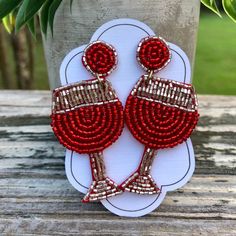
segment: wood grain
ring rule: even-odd
[[[64,149],[59,145],[54,136],[49,125],[49,119],[51,100],[49,92],[43,91],[1,91],[0,98],[0,199],[0,235],[236,235],[236,115],[236,97],[212,96],[199,96],[201,120],[192,137],[195,148],[197,161],[195,174],[188,184],[177,191],[168,193],[163,203],[157,210],[146,216],[139,218],[130,219],[114,216],[99,203],[81,204],[82,195],[75,190],[67,181],[64,170]]]

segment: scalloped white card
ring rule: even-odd
[[[126,192],[120,195],[100,201],[108,210],[120,216],[135,217],[141,216],[149,213],[157,208],[165,198],[167,192],[175,190],[183,186],[191,177],[194,171],[195,165],[195,159],[192,144],[190,138],[187,141],[173,148],[158,151],[152,167],[151,174],[161,190],[160,194],[150,195],[142,195]],[[90,41],[102,40],[114,46],[118,54],[118,65],[116,70],[108,77],[124,106],[127,97],[133,87],[139,78],[144,72],[136,60],[136,51],[139,41],[144,37],[156,34],[148,26],[139,21],[131,19],[117,19],[106,23],[96,30]],[[144,146],[134,139],[129,130],[125,127],[121,136],[113,145],[104,150],[104,156],[107,175],[119,185],[136,170],[143,154]],[[88,155],[80,154],[67,150],[65,160],[65,167],[67,176],[70,183],[80,192],[86,193],[92,181],[89,159]],[[74,49],[65,56],[60,69],[60,76],[61,84],[64,85],[92,78],[92,76],[83,66],[81,62],[83,51],[86,45]],[[158,77],[167,78],[173,80],[190,83],[191,79],[191,70],[189,61],[185,53],[176,45],[169,43],[170,48],[172,52],[172,59],[168,66],[158,73]]]

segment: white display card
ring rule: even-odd
[[[191,177],[194,171],[195,165],[195,159],[192,144],[190,138],[187,141],[173,148],[161,150],[158,151],[152,166],[151,174],[157,184],[161,190],[160,194],[150,195],[142,195],[126,192],[120,195],[100,201],[108,210],[120,216],[135,217],[141,216],[149,213],[157,208],[164,199],[168,191],[172,191],[183,186]],[[116,91],[119,98],[125,106],[126,99],[134,85],[140,77],[145,72],[137,62],[136,57],[136,51],[139,41],[143,38],[150,35],[159,35],[143,23],[132,19],[117,19],[104,24],[94,33],[90,41],[102,40],[114,46],[118,54],[118,64],[117,68],[111,75],[107,77]],[[104,150],[104,158],[107,175],[119,185],[136,170],[142,157],[144,146],[133,138],[126,125],[121,136],[113,145]],[[88,155],[80,154],[67,150],[65,160],[66,173],[69,181],[77,190],[83,193],[87,192],[92,180],[91,173],[90,164]],[[80,61],[86,44],[74,49],[65,56],[60,69],[60,76],[61,84],[64,85],[92,78],[92,76],[84,67]],[[163,70],[157,73],[158,77],[189,83],[191,82],[191,70],[189,61],[185,53],[179,47],[172,43],[168,43],[172,52],[172,60]],[[88,205],[94,203],[84,203]]]

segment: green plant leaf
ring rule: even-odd
[[[47,0],[45,4],[43,6],[40,13],[40,21],[41,29],[45,36],[47,33],[48,19],[49,13],[49,9],[53,1],[51,0]]]
[[[15,9],[22,1],[23,0],[0,0],[0,19],[1,19],[7,15]]]
[[[49,11],[48,20],[52,35],[53,37],[53,26],[55,14],[62,1],[63,0],[54,0],[51,5],[49,9]]]
[[[35,19],[33,16],[29,21],[28,19],[27,25],[29,30],[34,38],[35,40],[36,38],[35,23]]]
[[[222,4],[225,11],[228,16],[236,23],[236,0],[222,0]]]
[[[14,24],[13,15],[11,12],[10,14],[6,15],[2,20],[4,27],[8,33],[12,33],[14,28]]]
[[[218,8],[215,0],[201,0],[201,1],[206,7],[210,9],[220,17],[222,17]]]
[[[27,23],[39,10],[45,2],[45,0],[23,0],[23,2],[19,9],[16,19],[16,31],[19,31],[21,27]]]

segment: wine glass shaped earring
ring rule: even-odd
[[[82,62],[86,69],[92,73],[95,78],[55,89],[53,95],[52,121],[51,126],[60,143],[70,150],[83,154],[89,154],[92,176],[92,182],[87,194],[86,194],[82,202],[98,201],[121,193],[122,192],[114,182],[106,176],[103,155],[103,150],[111,145],[116,141],[121,134],[124,125],[123,110],[122,104],[119,100],[114,90],[109,82],[106,78],[115,68],[117,64],[117,54],[114,48],[110,45],[99,40],[88,45],[85,50],[82,58]]]
[[[157,154],[157,150],[167,148],[171,148],[185,141],[191,134],[197,123],[199,115],[197,109],[197,101],[193,87],[191,84],[182,83],[171,80],[155,77],[154,73],[159,71],[168,65],[171,59],[171,52],[166,42],[160,37],[153,36],[144,38],[139,44],[137,51],[137,60],[147,74],[142,76],[132,90],[126,101],[125,111],[125,121],[130,131],[137,140],[142,143],[145,147],[141,162],[137,170],[125,181],[121,184],[121,188],[127,191],[142,194],[157,194],[160,190],[150,174],[152,163]]]

